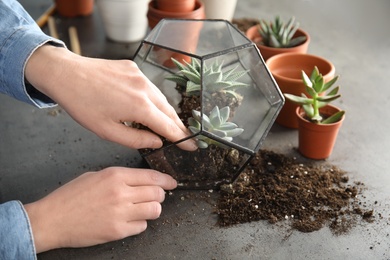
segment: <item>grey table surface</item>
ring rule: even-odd
[[[337,74],[341,75],[340,82],[343,96],[339,104],[348,112],[333,153],[327,161],[347,171],[351,181],[362,181],[367,186],[361,201],[373,206],[377,217],[379,212],[383,217],[371,223],[363,222],[346,234],[336,236],[326,227],[316,232],[309,233],[291,232],[281,225],[272,225],[263,220],[222,229],[216,225],[217,218],[213,211],[218,194],[205,191],[174,191],[163,204],[163,214],[158,220],[150,221],[147,231],[137,236],[89,248],[52,250],[38,255],[38,259],[390,259],[390,200],[390,174],[389,169],[390,151],[390,87],[388,76],[390,69],[390,39],[388,27],[390,23],[390,1],[384,0],[365,1],[361,0],[294,0],[238,0],[235,18],[259,18],[272,19],[276,14],[285,17],[295,16],[300,22],[302,27],[312,35],[309,53],[325,57],[335,64]],[[138,152],[100,139],[77,124],[60,107],[41,110],[14,100],[4,95],[0,96],[0,202],[16,199],[26,202],[38,199],[70,180],[86,171],[112,166],[146,167]],[[60,29],[73,25],[79,30],[82,53],[87,56],[117,59],[131,58],[138,44],[119,44],[106,40],[97,7],[91,17],[56,20]],[[297,132],[274,125],[263,147],[274,151],[296,156]],[[51,4],[50,0],[24,1],[20,1],[35,19]],[[60,31],[60,37],[68,43],[67,34]],[[205,201],[204,196],[211,196]]]

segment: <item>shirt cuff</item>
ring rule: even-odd
[[[0,77],[6,80],[3,91],[7,94],[21,101],[31,104],[40,108],[50,107],[56,105],[54,101],[37,90],[31,85],[25,82],[25,69],[27,62],[36,49],[46,44],[51,44],[60,47],[65,47],[64,43],[45,34],[36,28],[36,24],[32,24],[20,27],[8,38],[5,45],[1,48],[3,53],[7,55],[3,56],[4,71],[1,73]],[[45,77],[45,74],[40,76]]]
[[[0,205],[0,259],[19,259],[24,260],[37,259],[36,253],[30,222],[27,214],[21,202],[19,201],[10,201]]]

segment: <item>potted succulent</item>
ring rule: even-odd
[[[302,69],[306,74],[310,74],[315,66],[318,68],[323,77],[326,82],[332,79],[335,73],[335,67],[332,62],[320,56],[304,53],[283,53],[271,57],[266,62],[267,65],[282,92],[292,94],[298,96],[302,93],[309,95],[306,91],[306,87],[302,81],[301,73]],[[298,121],[295,115],[298,105],[295,103],[287,99],[276,120],[279,125],[290,128],[297,129],[298,127]]]
[[[148,8],[148,0],[97,0],[97,6],[102,18],[105,31],[108,38],[117,42],[136,42],[141,40],[145,37],[148,27],[148,21],[146,16]]]
[[[299,28],[299,23],[295,21],[295,17],[291,17],[287,23],[284,23],[278,15],[273,22],[268,22],[264,20],[260,20],[258,24],[251,27],[245,32],[248,38],[256,43],[264,59],[265,60],[277,54],[289,52],[302,53],[306,53],[309,45],[310,39],[309,34],[303,30]]]
[[[333,149],[339,129],[344,119],[345,111],[329,104],[340,97],[339,90],[339,86],[332,88],[333,84],[338,80],[338,75],[328,82],[326,82],[316,66],[309,77],[303,70],[302,73],[302,80],[306,87],[306,91],[310,94],[310,98],[303,93],[299,96],[284,93],[285,98],[302,106],[296,109],[299,125],[298,129],[299,133],[299,151],[306,157],[313,159],[324,159],[329,157]]]
[[[205,14],[204,5],[201,1],[197,0],[191,0],[193,1],[185,0],[153,0],[149,2],[147,15],[149,26],[152,29],[157,25],[159,21],[165,18],[172,19],[205,19]],[[189,2],[189,5],[184,5],[184,2]]]
[[[178,181],[180,187],[209,189],[218,187],[222,184],[232,182],[255,154],[266,136],[284,102],[282,95],[264,63],[256,46],[229,22],[222,20],[191,20],[163,19],[143,41],[136,53],[134,59],[140,69],[162,92],[189,130],[189,137],[173,142],[163,139],[163,147],[156,149],[143,149],[139,151],[151,168],[170,174]],[[182,41],[175,39],[170,35],[182,35],[190,27],[199,25],[200,30],[196,48],[188,51]],[[173,54],[178,53],[188,56],[191,60],[175,59],[176,55],[171,55],[171,65],[159,56],[165,53],[160,50],[168,50]],[[197,142],[198,149],[194,151],[185,151],[179,148],[180,143],[192,138]]]

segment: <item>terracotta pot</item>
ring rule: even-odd
[[[305,114],[303,108],[299,107],[296,110],[296,114],[298,119],[299,129],[299,145],[298,149],[302,155],[308,158],[315,159],[324,159],[328,158],[331,154],[336,141],[339,129],[341,126],[345,116],[342,117],[340,121],[332,124],[315,124],[303,118]],[[333,105],[328,105],[320,109],[320,113],[324,115],[331,115],[341,110]]]
[[[204,4],[197,0],[195,2],[195,7],[193,11],[187,12],[168,12],[160,10],[156,8],[156,0],[154,0],[149,3],[147,16],[148,18],[149,27],[152,29],[156,26],[159,21],[165,18],[182,19],[204,19],[205,17]]]
[[[162,11],[171,12],[179,12],[177,13],[189,12],[193,11],[195,8],[195,0],[156,0],[156,8]]]
[[[335,74],[335,67],[331,62],[319,56],[301,53],[285,53],[276,55],[267,60],[266,63],[269,69],[283,94],[284,93],[288,93],[299,96],[303,93],[309,96],[305,89],[305,85],[303,83],[301,75],[302,69],[309,76],[316,65],[326,82],[332,79]],[[277,123],[283,126],[291,128],[298,128],[298,122],[295,113],[295,111],[298,105],[288,100],[286,100],[284,105],[279,114],[276,120]]]
[[[308,33],[301,29],[298,29],[294,35],[294,37],[305,36],[306,36],[306,41],[299,45],[294,47],[288,48],[278,48],[270,47],[260,44],[262,38],[261,37],[258,31],[258,25],[254,25],[247,30],[246,33],[247,38],[248,38],[255,43],[259,50],[264,60],[266,61],[271,57],[278,54],[285,53],[307,53],[308,48],[310,41],[310,37]]]
[[[85,16],[92,14],[94,6],[94,0],[55,0],[56,7],[56,11],[62,16],[66,17]]]

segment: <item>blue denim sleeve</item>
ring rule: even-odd
[[[21,202],[17,201],[11,201],[0,205],[0,259],[15,259],[24,260],[37,259],[31,228],[27,214]]]
[[[0,28],[0,92],[6,94],[19,100],[36,106],[42,108],[54,105],[54,102],[49,98],[35,89],[33,86],[25,82],[24,70],[28,60],[36,49],[45,44],[51,44],[60,47],[65,47],[63,42],[49,36],[44,33],[35,22],[17,1],[13,0],[2,0],[0,3],[0,18],[1,16]]]

